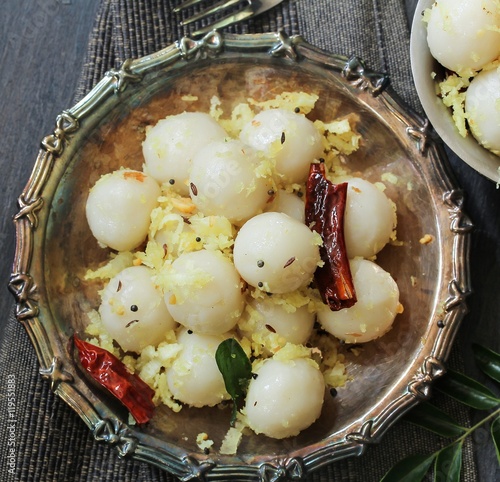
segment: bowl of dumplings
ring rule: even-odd
[[[94,436],[125,455],[149,462],[184,480],[254,480],[303,479],[326,463],[363,453],[369,444],[379,441],[390,426],[409,409],[430,396],[432,381],[444,373],[447,355],[466,307],[464,300],[469,291],[467,248],[470,224],[440,151],[426,135],[424,121],[391,96],[386,75],[372,71],[357,57],[332,56],[308,44],[303,38],[281,34],[225,35],[213,31],[200,40],[183,39],[150,56],[125,62],[120,69],[110,71],[80,102],[58,115],[54,132],[45,137],[31,177],[19,200],[22,208],[16,218],[18,243],[10,287],[16,298],[17,315],[36,342],[42,375],[50,380],[52,389],[78,413]]]
[[[470,0],[460,0],[456,2],[445,0],[420,0],[417,5],[411,31],[411,61],[415,85],[423,108],[433,127],[450,149],[475,170],[497,183],[500,178],[500,83],[500,6],[493,0],[476,1]]]

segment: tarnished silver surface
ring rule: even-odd
[[[206,20],[209,24],[195,31],[192,35],[196,36],[205,34],[212,30],[221,30],[229,26],[259,15],[274,7],[284,0],[223,0],[214,2],[212,5],[207,6],[197,13],[179,22],[179,25],[184,26],[197,21]],[[204,0],[186,0],[179,6],[173,9],[174,13],[177,13],[184,9],[204,2]],[[220,18],[214,17],[218,15]]]
[[[51,388],[80,415],[97,439],[115,446],[121,456],[132,456],[164,468],[183,480],[301,480],[317,468],[342,458],[362,454],[368,444],[379,442],[385,431],[408,409],[431,395],[431,382],[445,372],[444,364],[459,324],[466,311],[465,299],[470,291],[468,261],[470,222],[463,210],[463,196],[450,179],[445,158],[429,135],[427,123],[404,107],[387,89],[388,78],[366,68],[360,59],[328,55],[301,39],[281,33],[244,36],[225,35],[213,32],[199,40],[183,39],[156,54],[125,62],[119,70],[110,71],[83,100],[59,116],[53,133],[45,137],[31,176],[19,199],[19,212],[16,217],[17,243],[10,288],[17,302],[16,316],[25,326],[39,358],[41,375],[51,381]],[[128,424],[128,415],[118,403],[86,381],[74,362],[70,339],[73,333],[82,333],[88,321],[84,313],[97,306],[97,285],[83,280],[86,269],[105,259],[106,251],[98,248],[88,229],[83,209],[89,187],[103,174],[124,165],[141,168],[140,130],[157,119],[188,109],[209,110],[211,96],[217,95],[226,109],[250,96],[263,97],[292,89],[318,93],[320,100],[313,114],[325,120],[351,113],[359,116],[358,128],[364,139],[361,149],[349,158],[353,170],[376,182],[388,173],[387,193],[398,205],[398,237],[403,245],[386,247],[377,260],[397,280],[405,310],[387,335],[366,345],[358,356],[345,349],[347,369],[352,380],[333,399],[328,397],[319,421],[296,437],[279,441],[260,436],[245,436],[235,457],[217,453],[231,417],[228,410],[184,409],[176,415],[165,407],[158,408],[152,422],[141,428]],[[199,432],[206,432],[215,441],[214,450],[206,456],[194,443]],[[183,94],[199,97],[195,104],[180,100]],[[418,242],[427,233],[434,238],[428,245]]]

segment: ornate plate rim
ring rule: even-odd
[[[120,456],[132,456],[166,470],[183,480],[247,480],[254,477],[262,481],[275,481],[285,479],[301,480],[310,472],[336,460],[363,453],[369,444],[377,443],[390,426],[411,407],[430,396],[432,381],[444,373],[444,365],[460,322],[467,311],[465,300],[470,291],[468,256],[472,224],[463,211],[463,193],[454,186],[442,146],[433,140],[428,121],[409,111],[394,93],[387,92],[388,80],[386,75],[370,71],[359,58],[331,55],[309,44],[300,36],[289,37],[284,33],[241,35],[222,34],[215,31],[198,40],[184,38],[156,53],[134,60],[126,60],[118,70],[110,70],[98,84],[79,103],[58,115],[54,132],[44,138],[30,178],[18,200],[19,210],[14,219],[16,230],[16,249],[9,288],[16,300],[16,317],[26,328],[38,356],[41,376],[49,380],[51,389],[75,410],[91,430],[95,439],[116,447]],[[409,383],[401,388],[401,394],[390,402],[378,415],[351,429],[343,438],[297,451],[286,457],[271,457],[246,464],[235,464],[233,458],[226,464],[217,463],[209,456],[183,454],[171,447],[166,449],[151,442],[150,438],[138,432],[117,418],[106,408],[93,406],[86,396],[84,387],[68,367],[51,335],[55,329],[53,320],[41,320],[37,283],[30,272],[33,258],[33,243],[38,224],[38,212],[44,206],[43,191],[57,158],[61,156],[71,136],[79,127],[79,123],[110,98],[120,94],[133,82],[140,82],[145,73],[171,67],[178,62],[189,62],[208,57],[236,53],[259,54],[282,58],[291,63],[305,59],[335,72],[348,84],[358,89],[367,100],[374,99],[402,126],[417,152],[426,158],[428,165],[421,168],[431,172],[442,194],[443,210],[449,213],[439,221],[449,232],[447,255],[451,264],[451,275],[442,291],[443,316],[436,323],[432,348],[419,356],[418,366]]]

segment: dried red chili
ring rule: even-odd
[[[83,368],[101,385],[117,398],[130,412],[136,421],[140,424],[148,422],[152,417],[155,407],[152,399],[154,395],[154,391],[142,380],[136,375],[129,372],[124,364],[116,357],[106,350],[79,339],[75,334],[73,338],[79,353],[79,359]]]
[[[324,263],[323,267],[318,267],[314,275],[315,281],[324,302],[334,311],[353,306],[357,300],[345,246],[344,233],[344,216],[347,193],[347,182],[335,185],[326,178],[324,162],[318,164],[311,164],[306,189],[306,197],[305,216],[306,224],[319,233],[323,241],[320,251],[321,258]]]

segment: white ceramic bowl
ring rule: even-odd
[[[433,71],[438,73],[444,69],[431,55],[427,42],[427,32],[426,25],[422,19],[422,12],[426,9],[431,7],[434,2],[433,0],[420,0],[417,5],[412,25],[410,47],[412,71],[415,85],[420,101],[427,116],[435,130],[443,140],[464,162],[483,175],[496,182],[500,182],[500,158],[478,144],[471,134],[464,138],[459,134],[451,116],[451,112],[441,101],[436,94],[437,85],[432,76]]]

